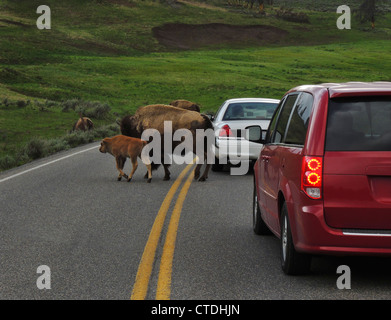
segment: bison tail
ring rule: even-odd
[[[206,130],[207,129],[214,129],[213,124],[210,119],[206,114],[201,113],[202,118],[203,117],[205,125],[204,129]]]

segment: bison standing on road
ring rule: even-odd
[[[193,138],[192,152],[196,155],[197,138],[197,129],[207,130],[208,129],[213,129],[213,125],[207,116],[196,112],[161,104],[159,105],[150,105],[139,108],[133,116],[125,116],[122,120],[120,125],[122,134],[133,137],[140,138],[145,130],[150,129],[155,129],[160,135],[162,144],[161,153],[161,159],[165,172],[164,180],[170,180],[170,173],[168,169],[170,164],[164,163],[164,155],[172,155],[174,148],[179,145],[182,141],[174,141],[171,136],[172,148],[169,150],[164,150],[165,121],[171,121],[172,126],[171,133],[175,133],[178,129],[187,129],[191,134]],[[203,158],[206,162],[208,152],[211,150],[211,143],[203,136]],[[208,177],[208,173],[211,165],[207,163],[204,171],[199,181],[205,181]],[[195,170],[195,179],[199,179],[202,163],[198,163]],[[154,164],[152,168],[155,170],[160,165]]]

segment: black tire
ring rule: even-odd
[[[221,172],[223,170],[224,166],[223,164],[220,164],[219,159],[218,157],[215,157],[215,163],[211,165],[213,166],[211,167],[212,171],[217,172]]]
[[[284,272],[289,275],[301,275],[306,274],[310,272],[311,262],[311,256],[307,254],[300,253],[296,251],[293,243],[287,208],[286,203],[284,203],[282,208],[281,217],[281,265]]]
[[[256,185],[254,181],[253,196],[253,230],[255,234],[260,235],[268,235],[272,234],[270,230],[264,221],[261,215],[261,212],[259,207],[257,194],[256,189]]]

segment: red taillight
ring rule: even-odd
[[[220,129],[219,136],[220,137],[228,137],[232,136],[232,132],[230,127],[228,127],[230,126],[226,124]]]
[[[322,175],[323,169],[323,158],[319,157],[312,157],[306,156],[303,158],[302,173],[301,180],[302,190],[311,198],[316,199],[320,199],[322,195],[322,189],[323,179]]]

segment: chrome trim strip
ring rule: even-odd
[[[343,234],[346,235],[363,236],[376,236],[391,237],[391,233],[381,233],[381,231],[376,231],[368,233],[362,232],[361,232],[343,231]]]

